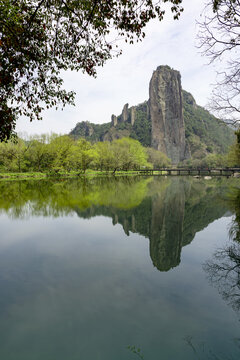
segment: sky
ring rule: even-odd
[[[17,121],[16,131],[20,134],[29,135],[47,133],[67,134],[74,128],[77,123],[86,120],[98,124],[109,122],[112,114],[119,115],[127,102],[130,106],[136,105],[148,99],[149,84],[153,71],[160,65],[168,65],[181,73],[183,89],[191,93],[199,105],[206,106],[211,93],[211,89],[215,79],[215,72],[213,66],[208,64],[208,60],[201,55],[197,45],[196,37],[198,28],[196,21],[201,19],[201,14],[204,8],[205,0],[183,0],[184,11],[181,15],[179,20],[173,20],[170,11],[162,22],[152,21],[146,28],[146,36],[142,42],[131,45],[122,42],[123,53],[120,57],[109,60],[104,66],[99,68],[97,78],[93,78],[80,72],[67,72],[63,74],[64,84],[65,89],[76,91],[75,106],[67,106],[62,110],[48,110],[43,113],[43,120],[30,122],[27,118],[22,118]]]

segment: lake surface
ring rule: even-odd
[[[236,187],[236,180],[223,178],[208,180],[178,177],[130,178],[77,180],[0,182],[0,360],[131,360],[143,358],[147,360],[240,359],[239,280],[240,270],[232,265],[236,259],[231,253],[240,256],[239,243],[229,238],[229,231],[234,235],[235,209],[228,197],[232,187]]]

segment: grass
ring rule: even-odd
[[[6,173],[0,173],[0,180],[8,180],[25,179],[23,180],[30,179],[42,179],[46,178],[46,173],[38,172],[20,172],[22,173],[16,172],[10,172]]]
[[[115,176],[139,176],[139,175],[143,176],[150,175],[150,176],[157,175],[168,175],[168,171],[161,171],[161,173],[156,170],[151,173],[140,172],[132,170],[122,171],[116,171],[114,174],[113,171],[103,171],[97,170],[87,169],[84,174],[82,170],[76,171],[69,171],[69,172],[62,170],[56,169],[58,170],[53,170],[46,172],[0,172],[0,180],[35,180],[51,178],[54,179],[63,178],[92,177],[106,176],[110,177]],[[203,171],[199,176],[204,176]],[[172,175],[177,175],[177,171]],[[206,175],[209,173],[206,169]],[[187,173],[182,175],[188,176]],[[211,176],[215,175],[212,172]],[[152,169],[147,169],[150,170]],[[193,169],[188,169],[191,170]],[[215,174],[218,175],[220,174]]]
[[[98,171],[89,169],[84,173],[80,171],[72,171],[68,172],[64,171],[53,172],[55,171],[49,172],[1,172],[0,175],[0,181],[3,180],[32,180],[36,179],[37,180],[41,179],[54,178],[64,178],[87,177],[109,176],[113,176],[113,171]],[[115,176],[134,176],[139,175],[139,173],[135,171],[127,170],[129,171],[117,171],[115,172]]]
[[[0,172],[0,180],[33,180],[46,179],[53,178],[51,179],[67,178],[88,177],[92,177],[106,176],[110,177],[115,176],[139,176],[139,175],[143,176],[150,175],[150,176],[157,175],[169,175],[167,171],[163,171],[159,172],[160,171],[155,170],[151,173],[140,172],[135,170],[120,171],[116,171],[114,174],[112,170],[110,171],[103,171],[97,170],[87,169],[84,174],[82,170],[76,171],[69,171],[69,172],[62,170],[56,169],[58,170],[53,170],[46,172]],[[205,171],[206,173],[202,171],[200,175],[197,175],[197,169],[195,176],[201,176],[208,175],[208,170]],[[215,175],[220,176],[220,174],[211,173],[210,176],[214,176]],[[172,175],[178,175],[176,170]],[[191,171],[194,169],[185,169]],[[189,175],[186,173],[181,175]],[[191,175],[195,175],[192,172]]]

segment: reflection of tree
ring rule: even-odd
[[[235,212],[235,214],[229,231],[230,239],[230,244],[216,251],[213,256],[213,259],[204,264],[204,269],[207,273],[208,277],[212,284],[216,286],[219,292],[222,296],[236,311],[240,311],[240,189],[234,188],[229,195],[229,203],[231,207]]]
[[[0,182],[0,191],[1,195],[0,202],[0,209],[14,218],[26,218],[30,216],[51,216],[55,217],[70,214],[76,211],[76,209],[81,210],[89,209],[94,206],[107,206],[125,210],[138,206],[142,201],[146,195],[148,182],[152,179],[126,177],[118,178],[74,179],[70,180],[48,181],[44,180],[40,181],[27,181],[5,182]]]
[[[127,236],[131,232],[140,234],[148,238],[150,242],[150,256],[155,267],[161,271],[167,271],[179,265],[181,258],[182,247],[191,243],[196,233],[200,231],[213,221],[223,216],[229,209],[228,204],[221,200],[221,194],[226,191],[226,182],[221,180],[213,180],[209,182],[192,179],[187,180],[182,177],[140,178],[133,177],[115,178],[104,177],[92,179],[88,178],[82,179],[60,179],[56,181],[30,181],[0,182],[0,210],[14,218],[27,218],[31,216],[48,216],[55,217],[76,214],[82,218],[90,218],[96,216],[104,216],[112,218],[113,225],[121,224]]]
[[[208,275],[209,280],[215,285],[222,296],[235,310],[240,311],[240,244],[231,244],[233,245],[217,250],[215,253],[212,260],[205,263],[204,268]]]
[[[235,216],[232,222],[229,232],[230,237],[234,240],[240,243],[240,189],[235,187],[236,188],[232,189],[230,196],[230,202],[232,206],[234,213],[235,211]]]
[[[187,335],[183,340],[187,343],[185,344],[190,348],[194,355],[193,359],[204,360],[208,359],[211,360],[232,360],[239,359],[240,351],[240,339],[237,338],[233,339],[233,342],[234,346],[232,350],[232,354],[228,349],[227,354],[218,354],[218,352],[217,351],[213,351],[212,349],[208,347],[207,343],[203,342],[195,341],[192,336]]]

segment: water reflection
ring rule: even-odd
[[[235,186],[231,188],[229,193],[228,194],[228,201],[234,213],[234,217],[230,228],[229,234],[231,239],[239,243],[240,243],[240,188]]]
[[[148,238],[150,242],[150,256],[155,267],[161,271],[167,271],[179,265],[181,258],[181,251],[183,246],[190,244],[197,232],[203,229],[210,223],[226,214],[230,207],[228,203],[223,200],[223,195],[228,187],[225,180],[219,179],[208,181],[194,179],[174,178],[137,178],[129,177],[115,179],[109,178],[51,181],[34,181],[0,182],[0,211],[14,219],[19,218],[23,219],[35,216],[46,216],[50,217],[69,216],[76,213],[80,218],[89,218],[101,215],[112,218],[113,225],[121,224],[126,234],[130,232],[140,234]]]
[[[225,246],[217,249],[210,260],[207,261],[204,265],[204,269],[206,272],[211,283],[216,287],[223,298],[235,311],[240,312],[240,189],[235,187],[228,194],[228,202],[234,214],[232,222],[229,231],[229,240]]]

